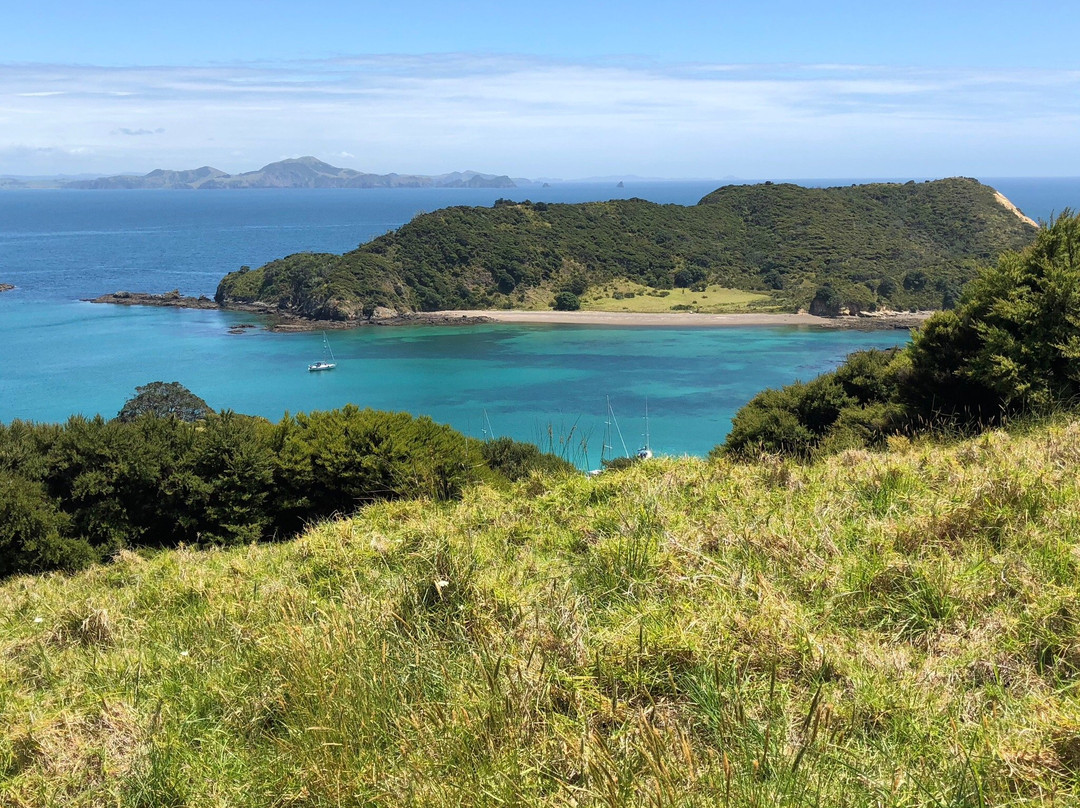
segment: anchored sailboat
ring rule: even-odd
[[[645,439],[644,446],[637,451],[636,457],[641,460],[649,459],[653,457],[653,453],[650,446],[650,438],[648,414],[648,400],[646,396],[645,405],[645,428],[644,437]]]
[[[605,397],[607,410],[604,435],[600,458],[600,468],[588,471],[588,476],[596,476],[603,472],[610,462],[617,459],[613,457],[609,460],[607,456],[608,449],[614,451],[615,447],[612,443],[611,426],[614,425],[623,449],[623,453],[626,458],[630,457],[617,420],[611,406],[609,397]]]
[[[336,368],[336,360],[329,345],[325,332],[323,332],[323,336],[324,358],[308,365],[308,371],[317,371],[330,370]]]

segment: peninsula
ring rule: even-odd
[[[597,310],[660,313],[792,313],[802,310],[825,315],[952,308],[964,284],[1003,251],[1024,248],[1039,229],[993,189],[972,179],[955,178],[922,183],[857,185],[823,189],[784,184],[734,185],[717,189],[692,206],[662,205],[635,199],[573,204],[496,201],[493,207],[452,207],[417,216],[405,225],[344,254],[298,253],[255,269],[243,268],[224,277],[214,297],[225,308],[257,306],[317,321],[351,323],[421,312],[472,310]]]

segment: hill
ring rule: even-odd
[[[442,187],[513,188],[514,184],[508,177],[468,171],[435,176],[387,174],[379,175],[333,166],[309,156],[270,163],[259,170],[232,175],[211,167],[180,171],[158,169],[142,176],[123,175],[62,183],[63,188],[88,190],[117,189],[201,189],[206,190],[272,188],[345,188]]]
[[[203,552],[122,553],[114,563],[77,574],[12,579],[0,585],[0,801],[12,805],[263,805],[898,806],[1076,805],[1080,800],[1080,653],[1076,605],[1080,600],[1080,424],[1071,422],[1020,433],[995,432],[950,446],[896,439],[886,453],[848,452],[818,463],[655,460],[595,478],[534,476],[507,491],[480,485],[452,505],[406,500],[372,506],[354,518],[321,524],[294,542]]]
[[[718,189],[693,206],[661,205],[635,199],[583,204],[513,203],[502,199],[491,208],[452,207],[427,214],[344,255],[296,254],[251,271],[232,272],[222,280],[215,297],[222,305],[268,303],[295,314],[320,319],[360,319],[385,308],[398,312],[460,309],[550,307],[555,293],[611,295],[662,293],[676,287],[704,291],[713,285],[760,294],[751,306],[788,309],[809,306],[826,286],[836,309],[951,307],[979,264],[1030,242],[1037,228],[1001,202],[995,190],[972,179],[957,178],[916,184],[877,184],[821,189],[784,184],[736,185]]]

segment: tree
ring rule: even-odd
[[[938,313],[915,336],[908,352],[913,366],[902,390],[907,403],[923,415],[959,416],[972,421],[993,421],[1004,413],[1030,410],[1042,411],[1059,406],[1074,406],[1080,398],[1080,217],[1067,210],[1049,226],[1038,233],[1035,243],[1023,251],[1003,253],[996,266],[984,271],[966,288],[962,302],[955,310]]]
[[[825,284],[818,289],[809,307],[809,313],[816,316],[831,317],[838,317],[843,302],[840,295],[831,284]]]
[[[567,291],[557,293],[554,302],[554,309],[558,311],[575,311],[580,309],[580,302],[577,296],[571,292]]]
[[[166,382],[156,381],[136,388],[136,395],[127,401],[117,415],[117,419],[122,422],[130,422],[143,415],[149,414],[159,417],[169,417],[188,422],[193,422],[204,419],[212,412],[211,407],[202,399],[194,394],[178,382]]]

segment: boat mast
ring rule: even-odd
[[[624,452],[624,456],[628,458],[630,457],[626,445],[616,418],[611,407],[609,398],[606,397],[609,416],[614,424]]]

